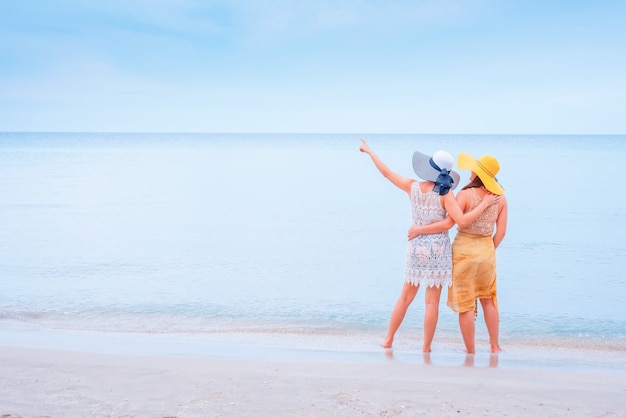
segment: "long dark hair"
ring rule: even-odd
[[[481,179],[477,176],[474,176],[476,177],[461,189],[463,190],[473,188],[477,188],[484,187],[484,185]]]

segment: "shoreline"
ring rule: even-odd
[[[497,367],[507,369],[522,369],[558,370],[579,372],[584,371],[626,375],[626,350],[619,344],[579,344],[568,341],[540,339],[511,342],[504,340],[501,344],[505,350],[497,355],[491,355],[487,341],[477,339],[477,353],[473,356],[466,355],[461,341],[455,338],[449,339],[438,337],[434,343],[432,353],[425,357],[421,351],[420,333],[399,331],[393,350],[386,350],[379,346],[381,336],[377,333],[341,334],[250,332],[180,333],[104,332],[98,331],[53,329],[39,329],[24,327],[0,327],[0,345],[34,349],[73,351],[98,354],[225,359],[230,360],[294,361],[319,362],[385,363],[391,360],[413,365],[464,366],[472,363],[480,367]]]
[[[626,374],[548,369],[516,369],[409,363],[401,361],[355,362],[328,360],[283,360],[151,355],[136,355],[19,347],[0,344],[0,414],[13,417],[48,416],[123,416],[184,417],[207,416],[271,416],[275,417],[314,416],[348,417],[355,416],[626,416]]]
[[[392,360],[408,364],[448,366],[462,366],[472,362],[477,366],[496,367],[510,369],[535,369],[585,371],[626,375],[626,351],[621,346],[578,344],[556,340],[506,341],[502,344],[504,351],[497,355],[491,355],[487,341],[477,339],[477,353],[473,356],[466,356],[461,340],[438,337],[433,345],[433,350],[427,358],[422,354],[420,335],[415,332],[405,334],[400,331],[392,350],[386,350],[379,346],[380,337],[377,333],[357,334],[339,334],[248,332],[184,333],[107,332],[83,330],[43,329],[15,327],[0,327],[0,346],[8,346],[119,355],[210,358],[234,360],[295,361],[317,362],[322,361],[365,363],[380,363]]]

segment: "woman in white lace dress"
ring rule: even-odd
[[[419,182],[413,179],[404,177],[390,170],[371,149],[363,139],[360,151],[368,154],[379,171],[396,186],[408,194],[412,209],[412,224],[421,226],[442,220],[448,215],[459,225],[468,225],[487,207],[495,201],[496,196],[488,196],[472,211],[464,214],[450,191],[458,185],[460,176],[452,170],[453,157],[445,151],[438,151],[431,157],[418,152],[413,154],[413,167],[417,175],[425,181]],[[425,304],[423,353],[431,352],[431,345],[437,324],[439,303],[442,287],[451,285],[452,273],[452,260],[450,239],[447,231],[420,236],[409,240],[405,273],[405,282],[400,296],[393,309],[386,338],[381,345],[385,348],[391,348],[395,334],[403,320],[408,308],[418,292],[420,285],[426,285]]]

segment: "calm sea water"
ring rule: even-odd
[[[136,341],[153,341],[142,347],[166,346],[178,354],[195,350],[218,355],[223,344],[256,345],[259,350],[280,347],[355,352],[379,352],[391,309],[401,289],[410,212],[408,197],[381,176],[366,155],[359,152],[359,135],[0,133],[0,343],[45,346],[119,346]],[[502,345],[512,353],[556,348],[570,352],[598,352],[626,363],[626,280],[624,276],[626,215],[622,167],[626,157],[626,136],[546,136],[366,135],[369,144],[392,169],[412,178],[411,155],[415,149],[429,154],[437,150],[496,155],[502,166],[498,178],[505,187],[510,206],[508,233],[497,254]],[[396,352],[417,352],[421,346],[424,293],[419,293],[396,339]],[[462,347],[456,315],[446,307],[444,290],[434,351],[454,353]],[[479,316],[476,339],[486,347],[487,333]],[[462,183],[468,182],[469,172],[462,172]]]

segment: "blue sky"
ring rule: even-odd
[[[83,0],[0,0],[0,131],[215,132],[444,133],[579,134],[626,134],[626,2],[621,1],[357,0],[205,0],[110,0],[102,2]]]

